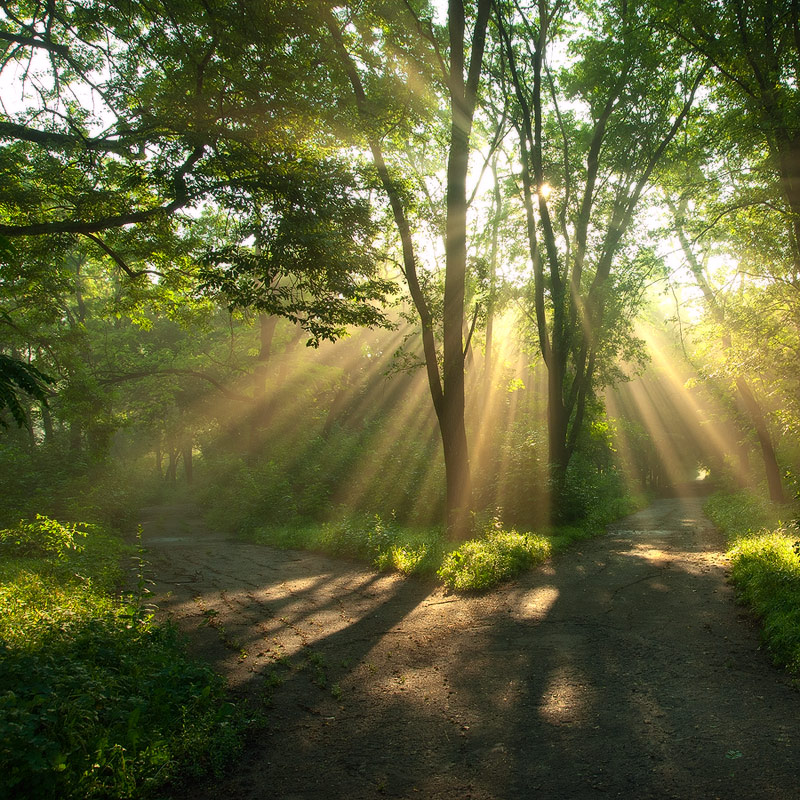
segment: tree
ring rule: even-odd
[[[627,240],[643,190],[687,117],[706,68],[687,55],[676,39],[652,27],[647,5],[633,2],[606,2],[586,8],[543,2],[528,6],[498,6],[497,22],[502,41],[506,70],[501,79],[514,100],[511,112],[518,138],[522,198],[526,212],[528,244],[533,278],[533,305],[541,353],[548,372],[548,450],[556,507],[564,486],[567,468],[577,445],[591,396],[605,362],[606,366],[620,353],[624,340],[619,334],[633,313],[643,277],[653,266],[653,257]],[[572,55],[571,62],[557,70],[549,67],[547,59],[556,41]],[[580,25],[580,34],[565,38],[570,25]]]
[[[52,379],[32,365],[13,357],[0,353],[0,427],[8,428],[8,424],[2,415],[7,409],[18,426],[23,427],[28,424],[28,416],[19,394],[25,394],[46,406],[48,393],[47,384],[52,383]]]
[[[381,324],[384,320],[377,308],[388,290],[368,237],[369,221],[368,186],[345,166],[332,138],[320,131],[317,104],[324,100],[325,82],[312,74],[320,46],[319,38],[306,35],[310,17],[288,2],[264,4],[223,0],[203,5],[142,0],[120,9],[104,3],[34,2],[15,11],[7,8],[0,29],[6,47],[0,66],[3,71],[22,70],[35,102],[15,114],[0,114],[0,171],[2,175],[0,235],[29,243],[35,237],[80,238],[132,281],[153,275],[161,281],[174,266],[159,257],[165,243],[195,226],[198,208],[210,206],[232,217],[254,207],[260,209],[262,237],[280,227],[270,261],[250,258],[242,247],[241,226],[232,226],[232,242],[219,242],[205,263],[229,266],[205,277],[205,285],[218,290],[222,281],[232,302],[252,301],[308,326],[312,339],[340,336],[347,323]],[[234,264],[260,287],[258,298],[233,276]],[[309,68],[298,75],[297,59]],[[275,263],[279,249],[284,262]],[[278,272],[289,279],[275,281]]]
[[[740,147],[765,147],[767,152],[765,167],[770,170],[785,203],[782,213],[791,234],[795,270],[800,270],[800,11],[795,0],[736,0],[724,3],[695,0],[677,3],[661,1],[657,3],[661,16],[660,23],[675,31],[691,49],[713,65],[715,78],[712,96],[717,102],[730,138]]]
[[[375,125],[374,110],[381,100],[368,96],[365,80],[350,49],[361,43],[359,53],[362,63],[370,65],[376,60],[363,49],[364,39],[349,35],[350,18],[339,19],[332,13],[327,14],[325,22],[352,90],[359,124],[366,127],[366,137],[375,168],[387,197],[401,242],[404,275],[415,307],[420,317],[424,357],[430,392],[440,429],[446,468],[448,530],[453,538],[465,538],[470,528],[471,482],[465,422],[465,369],[464,310],[467,267],[467,203],[466,186],[472,125],[477,102],[491,3],[487,0],[479,0],[476,5],[471,32],[467,31],[467,15],[462,0],[449,0],[447,34],[449,47],[447,61],[430,17],[417,11],[412,4],[406,4],[408,14],[400,24],[400,30],[413,30],[430,48],[425,57],[438,65],[438,78],[445,88],[450,120],[447,147],[445,258],[444,295],[442,313],[442,362],[441,371],[434,329],[434,317],[420,280],[407,198],[403,195],[400,182],[392,173],[386,159],[382,133]],[[392,15],[380,19],[383,32],[389,32],[398,20]],[[353,15],[353,28],[360,34],[365,21]]]
[[[720,339],[725,354],[729,356],[733,350],[732,327],[725,314],[725,306],[721,303],[717,292],[713,287],[700,259],[696,254],[686,230],[686,220],[688,212],[688,191],[676,203],[668,196],[666,201],[672,215],[674,229],[679,241],[686,262],[702,295],[708,312],[713,321],[720,329]],[[741,369],[734,367],[733,380],[743,409],[752,426],[758,440],[764,466],[770,498],[773,502],[785,502],[779,466],[772,439],[764,412],[751,383]]]
[[[697,0],[679,4],[662,0],[656,3],[662,24],[680,36],[692,51],[710,61],[713,80],[709,82],[710,100],[706,114],[706,152],[700,180],[712,186],[713,201],[693,191],[690,202],[694,225],[688,224],[686,202],[675,200],[681,246],[705,296],[710,313],[723,325],[724,348],[732,365],[738,393],[757,434],[772,500],[781,501],[784,495],[772,439],[763,410],[746,372],[757,377],[757,372],[744,366],[753,361],[754,351],[737,360],[732,338],[735,298],[729,294],[725,299],[726,310],[693,261],[692,245],[702,240],[725,243],[732,264],[747,262],[747,271],[768,282],[762,299],[771,298],[765,309],[772,309],[779,294],[789,308],[794,304],[788,289],[800,276],[800,75],[800,22],[795,1],[742,0],[721,4]],[[766,368],[772,373],[784,345],[778,345],[773,326],[760,324],[773,316],[769,312],[752,316],[749,324],[739,317],[736,327],[741,331],[760,327],[763,335],[751,343],[770,355]],[[757,283],[750,281],[745,294],[751,298],[762,293]],[[673,194],[686,197],[694,181]],[[787,331],[793,328],[789,311]],[[788,394],[783,401],[792,403]]]

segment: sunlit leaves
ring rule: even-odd
[[[343,335],[345,326],[387,324],[380,305],[394,288],[389,281],[380,277],[374,243],[376,231],[365,194],[359,189],[360,177],[335,162],[286,157],[285,161],[275,165],[273,175],[250,194],[251,212],[239,225],[239,240],[222,247],[212,248],[205,257],[203,287],[234,307],[249,308],[286,317],[301,324],[311,334],[313,343]]]

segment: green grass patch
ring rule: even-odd
[[[483,535],[461,543],[446,540],[442,527],[411,528],[401,525],[393,519],[386,520],[377,515],[349,515],[335,521],[318,524],[292,524],[264,526],[245,536],[249,540],[279,548],[305,549],[366,562],[380,571],[397,571],[404,574],[439,580],[452,590],[459,592],[486,591],[536,565],[579,540],[589,538],[603,531],[606,525],[560,526],[538,533],[521,533],[514,530],[504,530],[500,520],[492,519],[483,524]]]
[[[719,492],[710,496],[704,506],[704,511],[725,534],[731,546],[738,538],[751,535],[765,529],[778,528],[782,516],[786,516],[787,508],[772,503],[765,498],[745,491],[731,493]]]
[[[483,538],[470,540],[446,555],[437,574],[448,587],[456,591],[480,591],[485,590],[513,577],[526,569],[547,559],[552,553],[552,543],[549,538],[539,535],[500,530],[491,532]]]
[[[262,526],[246,536],[248,540],[280,548],[305,549],[339,557],[350,558],[366,562],[380,571],[397,570],[407,575],[434,576],[441,563],[443,554],[456,545],[446,542],[440,527],[412,528],[401,525],[391,518],[387,520],[377,515],[349,515],[330,522]]]
[[[112,595],[121,559],[133,550],[111,534],[89,526],[71,526],[40,518],[0,533],[0,764],[0,796],[12,798],[144,798],[155,796],[163,786],[182,778],[219,770],[238,748],[244,718],[226,699],[223,683],[209,668],[186,658],[173,627],[155,624],[140,600],[124,602]]]
[[[731,577],[742,601],[754,610],[763,622],[762,637],[776,664],[800,675],[800,531],[796,521],[781,523],[779,519],[793,513],[790,508],[777,506],[744,491],[731,494],[718,493],[710,498],[704,509],[712,520],[727,536],[732,567]]]

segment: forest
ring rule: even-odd
[[[492,596],[522,615],[521,588],[560,597],[549,613],[567,615],[567,594],[585,592],[584,606],[602,610],[606,588],[566,580],[575,558],[621,570],[609,597],[635,584],[643,610],[676,601],[651,570],[715,575],[714,599],[732,628],[756,621],[752,694],[800,675],[800,5],[784,0],[0,0],[0,797],[211,797],[217,785],[254,799],[259,785],[222,784],[256,741],[280,751],[279,723],[302,707],[314,722],[334,719],[384,672],[376,656],[339,654],[338,628],[317,644],[287,598],[323,590],[292,589],[296,563],[323,577],[358,569],[417,614],[437,603],[437,626],[456,637],[465,614],[495,614]],[[481,758],[444,754],[441,735],[424,756],[408,751],[408,770],[379,768],[384,752],[364,744],[364,769],[304,786],[305,796],[518,797],[536,784],[544,797],[590,797],[623,788],[624,756],[613,780],[549,766],[550,779],[497,764],[459,785],[435,759],[460,764],[462,779]],[[798,768],[778,754],[737,784],[747,747],[731,742],[713,769],[689,760],[704,789],[669,774],[673,796],[785,797]],[[270,615],[271,645],[251,643],[255,627],[225,599],[250,581]],[[495,676],[492,651],[465,640],[452,645],[454,675],[470,663]],[[330,582],[323,602],[369,615],[351,577]],[[295,759],[341,759],[350,731],[322,756],[301,734]],[[486,713],[464,699],[458,736],[468,741]],[[243,560],[241,578],[201,583],[226,558]],[[276,797],[300,796],[288,768],[269,773]],[[508,715],[531,742],[541,733],[518,703]],[[583,699],[610,686],[597,676],[569,684]],[[624,572],[632,554],[651,565],[643,575]],[[361,721],[358,736],[381,739],[380,724]],[[790,715],[777,741],[800,735]],[[799,708],[793,689],[774,707]],[[562,739],[562,749],[590,748],[583,740]],[[691,617],[685,597],[671,617]]]

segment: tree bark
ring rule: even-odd
[[[491,386],[493,371],[494,327],[496,278],[498,253],[499,230],[502,213],[502,194],[498,180],[497,171],[497,160],[494,156],[491,166],[493,178],[494,212],[492,220],[492,228],[489,273],[489,291],[486,308],[485,350],[484,359],[483,390],[484,396],[488,397]]]
[[[454,109],[447,174],[447,231],[443,329],[443,386],[444,390],[441,427],[446,470],[448,530],[453,538],[464,538],[467,533],[471,503],[470,474],[465,422],[465,370],[463,334],[466,272],[466,178],[468,163],[471,119],[458,113]]]
[[[82,440],[82,429],[80,423],[74,419],[70,424],[69,431],[69,452],[70,456],[77,456],[81,454]]]
[[[770,498],[773,502],[782,503],[786,501],[781,479],[780,470],[775,451],[762,410],[747,382],[744,378],[736,378],[736,385],[744,407],[753,424],[761,451]]]
[[[170,446],[168,452],[169,462],[165,477],[168,483],[172,485],[176,484],[177,468],[177,461],[178,451],[176,451],[174,447]]]
[[[192,486],[193,480],[193,451],[191,437],[187,437],[184,441],[182,447],[182,453],[184,476],[187,484]]]
[[[259,314],[259,351],[255,368],[253,373],[255,409],[251,418],[256,427],[263,428],[267,426],[272,415],[272,403],[268,396],[267,387],[267,381],[272,352],[272,345],[278,320],[276,315]],[[260,447],[260,441],[258,437],[253,437],[251,449]]]

